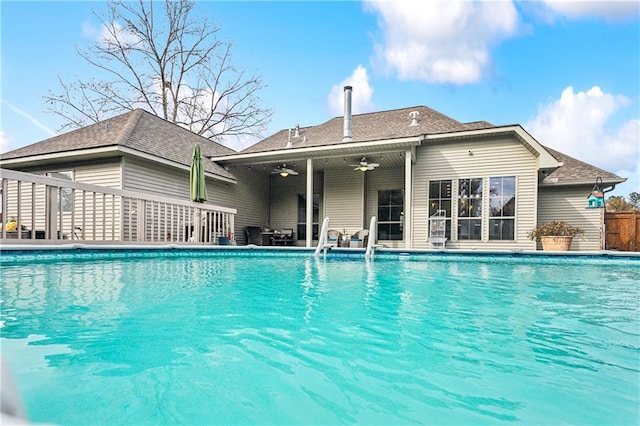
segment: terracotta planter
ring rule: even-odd
[[[546,236],[541,238],[542,246],[544,251],[568,251],[572,243],[573,237],[569,236]]]

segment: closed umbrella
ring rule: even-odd
[[[195,202],[203,202],[207,200],[207,193],[204,172],[204,166],[201,152],[200,145],[196,144],[194,148],[192,163],[190,171],[190,199]]]

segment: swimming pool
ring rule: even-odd
[[[31,421],[64,424],[466,424],[507,423],[548,424],[636,424],[638,419],[640,261],[625,259],[511,256],[410,255],[391,253],[366,263],[360,255],[332,255],[316,260],[306,252],[240,251],[139,250],[134,252],[77,250],[2,255],[1,353],[11,367]]]

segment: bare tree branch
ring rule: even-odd
[[[60,77],[60,93],[49,92],[45,99],[49,106],[48,110],[62,117],[65,122],[61,129],[81,127],[139,107],[210,139],[223,143],[231,137],[259,136],[271,119],[272,111],[264,106],[258,94],[265,86],[257,74],[247,78],[244,71],[232,65],[231,43],[218,39],[219,28],[208,23],[205,18],[193,19],[195,3],[191,0],[167,1],[162,2],[113,0],[108,3],[107,16],[96,14],[102,26],[102,37],[88,50],[77,49],[79,55],[97,70],[104,79],[78,80],[66,84]]]

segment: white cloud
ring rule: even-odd
[[[596,17],[602,18],[606,20],[617,20],[632,19],[640,16],[640,4],[635,0],[610,1],[596,0],[544,0],[543,4],[555,15],[573,19]]]
[[[102,27],[101,32],[99,36],[99,42],[103,44],[109,44],[113,43],[117,40],[124,46],[131,46],[141,41],[138,35],[122,27],[118,22],[114,22],[110,27],[104,26]]]
[[[370,85],[368,71],[362,65],[358,65],[351,75],[332,87],[327,99],[329,109],[332,114],[339,115],[344,114],[344,86],[352,86],[352,114],[358,114],[372,111],[374,106],[371,100],[373,93],[373,89]]]
[[[525,125],[526,129],[541,143],[576,158],[616,174],[620,173],[631,181],[637,178],[640,168],[640,119],[634,117],[617,127],[610,125],[615,113],[630,105],[632,101],[624,96],[604,93],[597,85],[585,92],[574,92],[574,88],[570,86],[564,89],[559,99],[551,101],[540,108],[537,117]]]
[[[364,6],[380,15],[379,24],[383,34],[383,42],[376,46],[376,62],[396,73],[400,80],[420,80],[430,82],[464,84],[477,82],[481,79],[483,72],[490,63],[490,48],[501,40],[515,34],[518,28],[519,18],[516,9],[511,1],[474,2],[461,0],[410,0],[381,1],[367,0]]]
[[[11,138],[7,135],[6,135],[4,131],[0,131],[0,153],[3,153],[9,151],[11,143]]]
[[[137,43],[141,40],[137,35],[130,31],[123,28],[121,24],[117,22],[108,25],[102,24],[101,26],[97,27],[88,21],[83,22],[81,27],[82,35],[87,38],[93,39],[100,44],[105,45],[112,44],[117,39],[125,46],[129,46]]]

